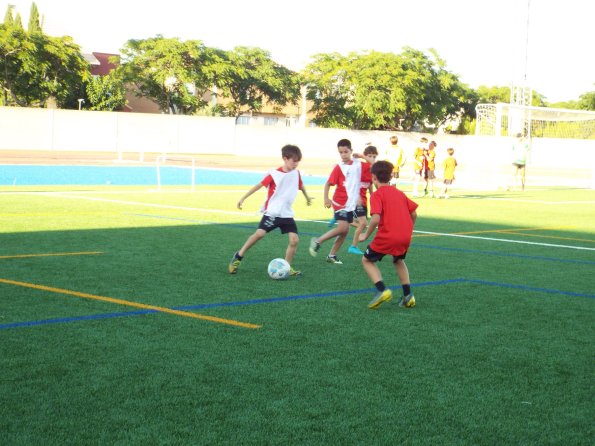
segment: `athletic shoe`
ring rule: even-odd
[[[228,266],[229,273],[234,275],[237,271],[237,270],[241,263],[241,260],[237,257],[238,253],[237,251],[232,258]]]
[[[368,308],[373,309],[377,309],[383,302],[387,302],[391,300],[392,298],[392,291],[389,289],[385,289],[385,290],[377,293],[372,301],[368,304]]]
[[[415,298],[413,294],[409,294],[409,295],[403,297],[400,302],[399,305],[400,307],[411,308],[415,306],[416,302]]]
[[[348,253],[359,255],[363,255],[364,254],[357,246],[353,246],[353,245],[348,248]]]
[[[331,227],[335,225],[336,223],[336,219],[333,217],[328,223],[328,227]]]
[[[329,263],[338,264],[342,265],[344,263],[338,259],[336,255],[328,255],[326,259],[327,262]]]
[[[321,245],[318,243],[316,238],[312,238],[310,243],[309,250],[310,255],[314,257],[317,256],[319,250]]]
[[[302,272],[297,270],[294,270],[291,266],[289,275],[292,276],[301,276],[302,274]]]

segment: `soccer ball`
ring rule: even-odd
[[[290,267],[289,263],[285,260],[281,258],[276,258],[271,261],[268,266],[268,272],[269,276],[273,279],[278,280],[286,279],[289,275],[290,271]]]

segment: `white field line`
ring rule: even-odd
[[[245,213],[247,212],[227,211],[212,209],[199,208],[179,206],[137,202],[121,200],[116,200],[103,198],[82,196],[78,195],[67,195],[60,193],[37,192],[36,195],[50,196],[62,198],[88,200],[147,207],[193,211],[220,214],[246,216],[255,214]],[[508,243],[525,244],[530,245],[591,251],[595,251],[595,248],[534,242],[517,240],[495,238],[456,234],[421,231],[415,231],[416,233],[452,237],[473,239]],[[322,223],[327,223],[327,221],[307,220],[297,220],[300,221],[308,221]]]
[[[483,240],[490,241],[494,241],[508,243],[524,244],[531,245],[571,249],[582,250],[595,251],[595,248],[576,246],[553,244],[545,243],[533,242],[518,240],[505,239],[486,237],[466,235],[433,232],[423,231],[414,230],[414,233],[434,235],[441,236],[463,238]]]
[[[584,205],[595,204],[595,200],[576,201],[549,201],[539,200],[517,199],[507,198],[485,197],[476,197],[481,198],[486,200],[501,201],[513,202],[522,203],[539,204],[550,205]]]

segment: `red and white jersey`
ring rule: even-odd
[[[355,210],[360,193],[362,163],[358,159],[354,159],[347,163],[341,163],[336,165],[330,175],[328,181],[330,185],[336,186],[332,200],[333,209],[336,211],[342,210],[351,211]]]
[[[275,170],[271,170],[267,176],[260,183],[267,188],[267,198],[261,210],[264,214],[272,217],[293,218],[294,214],[292,207],[298,192],[303,186],[301,175],[297,169],[288,172],[284,172],[282,167]]]

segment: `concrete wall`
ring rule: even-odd
[[[302,150],[304,157],[337,160],[336,143],[340,138],[350,138],[355,150],[363,151],[365,143],[370,142],[382,150],[388,145],[388,137],[396,132],[378,131],[357,131],[315,128],[244,126],[235,126],[235,118],[221,118],[169,115],[0,107],[0,150],[29,150],[113,152],[115,159],[126,153],[227,154],[242,156],[278,156],[280,147],[288,143],[297,144]],[[395,133],[410,159],[421,135],[437,142],[437,166],[440,166],[448,148],[453,147],[459,164],[456,183],[470,186],[491,188],[503,185],[503,179],[511,169],[511,140],[503,137],[486,137],[408,133]],[[595,141],[539,138],[533,140],[530,160],[528,166],[529,184],[540,184],[591,187],[595,168]]]

